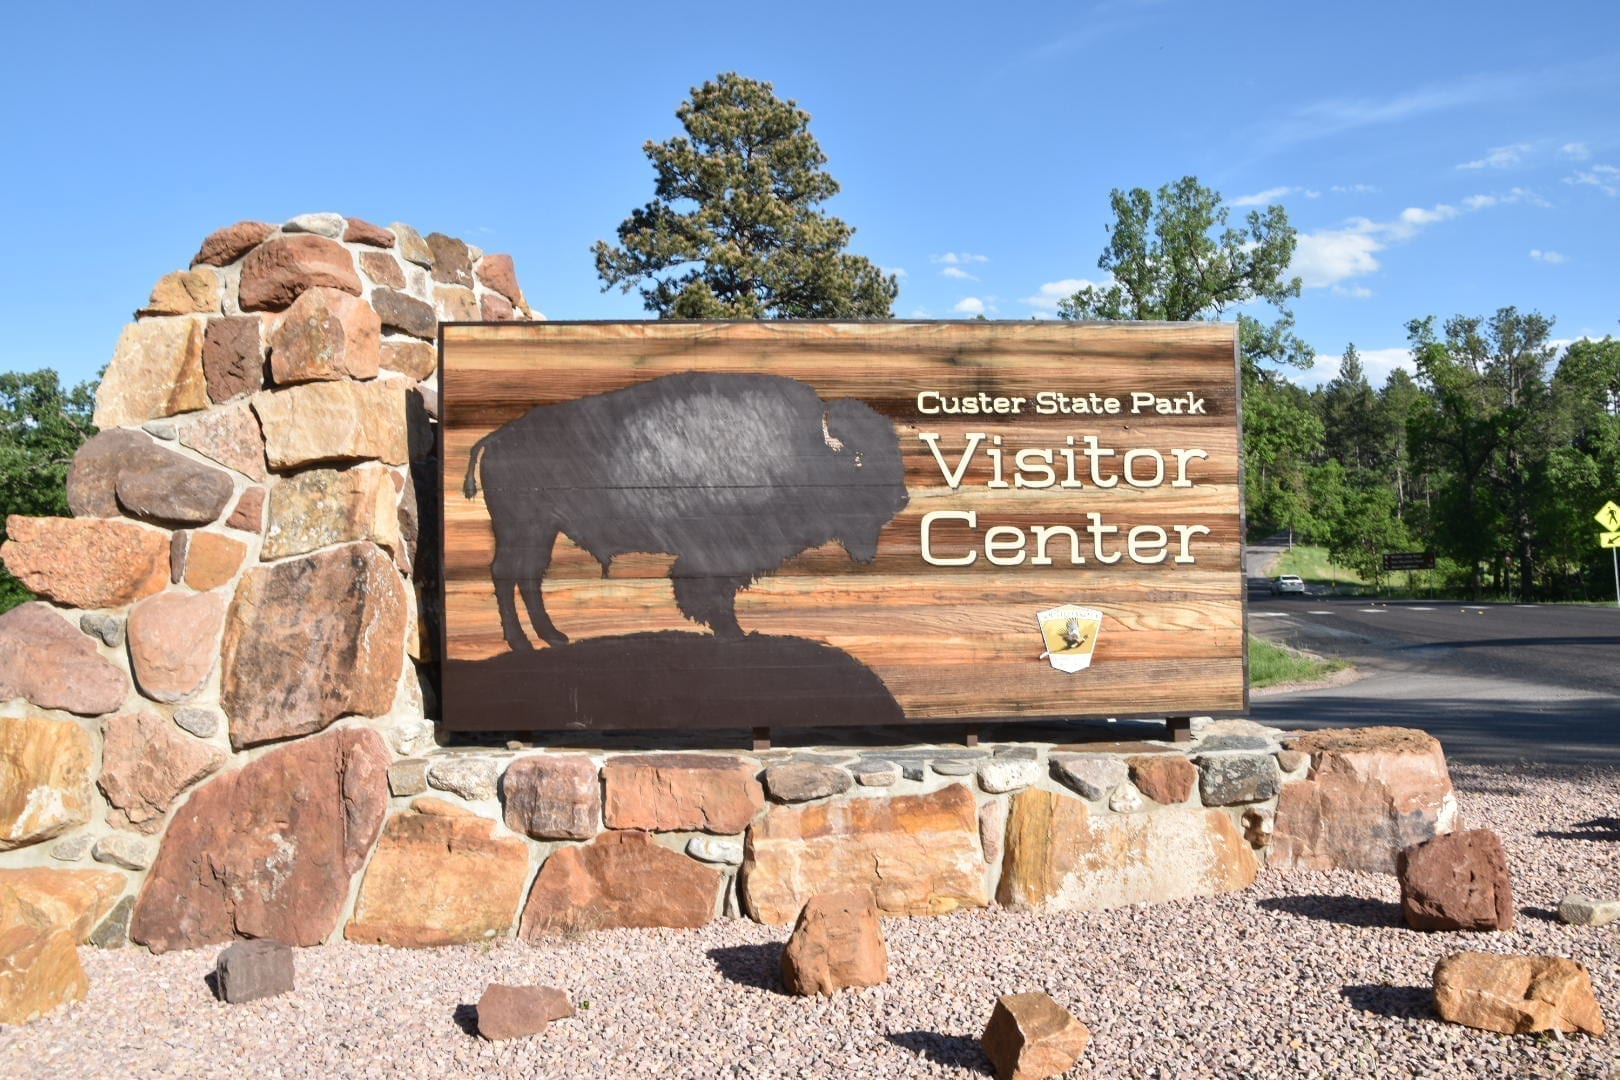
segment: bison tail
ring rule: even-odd
[[[470,453],[468,467],[463,487],[464,496],[470,499],[476,496],[478,489],[478,471],[485,449],[486,435],[485,439],[480,439],[473,447]]]

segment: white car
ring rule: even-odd
[[[1273,580],[1271,584],[1272,594],[1281,595],[1293,593],[1302,595],[1306,594],[1306,586],[1302,579],[1295,575],[1281,575]]]

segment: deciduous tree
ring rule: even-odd
[[[30,373],[0,373],[0,543],[6,538],[5,521],[6,515],[59,516],[69,513],[64,483],[76,449],[96,430],[89,421],[94,407],[94,385],[85,382],[69,390],[62,389],[56,371],[46,369]],[[32,598],[30,593],[0,566],[0,612]]]

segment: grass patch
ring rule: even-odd
[[[1291,648],[1273,643],[1251,635],[1248,639],[1249,679],[1252,690],[1282,683],[1319,681],[1331,673],[1349,666],[1344,661],[1326,661]]]
[[[1313,545],[1298,544],[1293,548],[1283,553],[1273,566],[1272,575],[1295,574],[1310,583],[1321,584],[1360,585],[1367,584],[1353,569],[1336,564],[1330,559],[1326,548]]]

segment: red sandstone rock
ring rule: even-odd
[[[433,255],[432,276],[435,281],[447,284],[468,287],[473,285],[470,255],[466,243],[441,233],[430,233],[425,239]]]
[[[1268,865],[1285,869],[1344,869],[1393,873],[1396,854],[1407,846],[1452,830],[1457,806],[1440,744],[1429,734],[1410,728],[1325,729],[1290,741],[1288,749],[1312,755],[1308,779],[1283,785],[1279,798]]]
[[[575,1012],[565,993],[558,989],[540,986],[514,986],[490,984],[477,1004],[477,1020],[479,1035],[491,1041],[519,1038],[542,1033],[552,1020],[575,1016]]]
[[[263,487],[249,487],[243,491],[234,510],[226,522],[227,527],[256,533],[262,531],[264,510],[267,492]]]
[[[748,828],[741,878],[743,904],[750,915],[761,922],[780,924],[791,922],[813,894],[860,888],[871,890],[879,911],[886,915],[943,914],[963,908],[983,907],[988,903],[974,797],[967,787],[957,784],[929,794],[828,802],[796,806],[772,806]]]
[[[223,266],[235,261],[275,232],[276,227],[268,222],[243,221],[214,232],[207,237],[192,261],[192,265],[203,264]]]
[[[479,300],[481,317],[485,321],[508,321],[514,319],[514,306],[502,296],[492,293],[485,293]]]
[[[879,985],[888,979],[887,955],[876,906],[870,891],[861,889],[812,896],[800,913],[781,957],[781,975],[785,991],[799,996],[832,995],[841,989]]]
[[[239,304],[244,311],[279,310],[289,307],[307,288],[327,287],[359,296],[362,290],[351,253],[336,241],[308,232],[272,238],[253,249],[243,261],[239,290]]]
[[[384,287],[373,288],[369,301],[379,316],[384,331],[395,331],[430,341],[435,339],[437,331],[437,315],[433,306],[408,294]]]
[[[1003,866],[997,897],[1003,905],[1025,910],[1092,910],[1234,891],[1254,883],[1259,862],[1228,814],[1218,810],[1189,807],[1166,808],[1151,813],[1092,815],[1083,800],[1031,787],[1013,797],[1007,828]]]
[[[240,569],[246,557],[247,547],[242,541],[217,533],[204,531],[192,534],[184,570],[184,581],[191,588],[203,593],[230,581]]]
[[[358,542],[251,570],[240,581],[227,619],[222,652],[221,704],[230,718],[231,745],[238,748],[320,730],[343,715],[377,716],[387,712],[393,702],[403,663],[403,649],[409,604],[404,586],[386,556],[372,544]]]
[[[395,243],[394,233],[389,230],[358,218],[347,217],[343,240],[352,243],[358,243],[390,249]]]
[[[182,445],[194,450],[254,480],[263,481],[268,477],[265,461],[264,444],[257,419],[247,402],[236,402],[201,413],[197,418],[179,425],[178,440]]]
[[[998,1080],[1044,1080],[1068,1071],[1076,1063],[1090,1041],[1091,1033],[1087,1027],[1044,992],[1000,996],[981,1040],[981,1046],[994,1067]]]
[[[93,424],[102,429],[134,425],[183,412],[205,408],[210,401],[202,362],[206,321],[201,315],[144,319],[125,327],[97,390]]]
[[[314,463],[375,458],[396,466],[409,461],[408,428],[406,417],[406,382],[394,379],[361,382],[314,382],[256,395],[251,401],[263,427],[268,462],[272,468],[285,469]]]
[[[155,286],[146,305],[136,312],[137,317],[181,315],[196,313],[217,313],[220,309],[221,283],[218,273],[210,268],[171,272],[161,278]]]
[[[92,794],[90,784],[93,754],[89,733],[76,722],[28,716],[0,718],[0,852],[45,841],[89,820]]]
[[[26,603],[0,615],[0,702],[20,698],[41,709],[58,709],[86,716],[100,715],[120,708],[131,686],[126,673],[100,655],[92,639],[58,616],[46,603]]]
[[[339,543],[370,539],[392,553],[403,549],[399,528],[398,496],[391,471],[375,463],[366,463],[351,469],[311,469],[283,479],[271,492],[268,517],[260,559],[268,561]]]
[[[319,380],[370,379],[378,375],[381,323],[375,311],[363,300],[332,288],[311,288],[303,291],[277,322],[269,337],[272,378],[280,385]]]
[[[0,1024],[22,1024],[65,1003],[84,998],[88,985],[76,948],[115,904],[124,887],[124,876],[110,871],[35,869],[0,869]]]
[[[1443,958],[1436,966],[1433,977],[1436,1010],[1444,1020],[1509,1035],[1552,1030],[1602,1036],[1606,1027],[1586,967],[1572,960],[1551,956],[1501,955],[1463,951]]]
[[[589,839],[601,829],[602,805],[597,766],[586,755],[554,755],[547,754],[520,758],[508,766],[502,780],[506,822],[509,828],[538,839]]]
[[[159,448],[152,438],[140,431],[116,428],[94,435],[76,451],[66,482],[68,505],[75,517],[116,517],[122,514],[116,496],[117,478],[126,467],[139,467],[159,459],[162,454],[172,453]]]
[[[433,345],[422,341],[386,341],[381,348],[381,366],[386,369],[399,372],[417,380],[429,378],[436,370],[438,364],[437,351]]]
[[[225,596],[208,592],[191,594],[168,592],[143,600],[132,609],[127,625],[132,671],[142,693],[153,700],[172,704],[189,700],[202,688],[213,668],[226,608]]]
[[[635,831],[605,833],[589,844],[558,849],[543,864],[523,911],[519,934],[531,943],[552,934],[629,927],[696,928],[712,920],[722,873],[657,844],[647,833]]]
[[[495,291],[516,306],[523,306],[524,298],[516,277],[515,268],[511,255],[503,254],[486,254],[478,263],[476,272],[478,280],[486,287]]]
[[[1198,768],[1181,755],[1155,754],[1135,756],[1127,759],[1131,780],[1142,794],[1156,802],[1167,805],[1174,805],[1186,802],[1197,784]]]
[[[169,533],[122,520],[50,518],[32,518],[13,515],[7,519],[8,540],[0,550],[0,555],[10,572],[35,594],[69,607],[88,609],[122,606],[162,590],[168,582]]]
[[[380,734],[367,728],[347,728],[277,748],[199,787],[175,813],[135,906],[129,937],[157,952],[221,943],[237,936],[270,938],[301,947],[321,943],[335,930],[349,893],[351,881],[380,832],[388,802],[386,774],[390,756]]]
[[[1512,930],[1515,913],[1507,858],[1499,838],[1488,829],[1478,829],[1438,836],[1402,850],[1397,857],[1396,872],[1400,883],[1402,912],[1408,925],[1419,930]]]
[[[435,308],[440,322],[460,322],[479,321],[480,311],[477,297],[471,289],[454,286],[439,285],[434,288]]]
[[[241,395],[254,393],[263,388],[264,355],[261,340],[261,321],[256,315],[208,319],[200,357],[209,399],[217,404]]]
[[[494,835],[495,822],[437,798],[418,798],[411,810],[391,817],[362,880],[354,917],[344,932],[347,940],[400,947],[415,947],[477,943],[510,932],[528,877],[528,850],[522,839]]]
[[[181,524],[203,524],[216,520],[234,495],[234,481],[223,471],[155,445],[143,458],[129,462],[117,472],[115,494],[118,505],[130,516],[158,523]]]
[[[164,815],[180,792],[221,768],[227,758],[223,751],[185,736],[169,721],[151,710],[110,717],[103,724],[102,771],[97,783],[114,809],[108,819],[116,827],[128,826],[146,834],[158,831]]]
[[[376,284],[393,289],[404,289],[407,283],[405,273],[399,261],[393,254],[385,252],[360,252],[359,259],[361,270]]]
[[[430,269],[434,260],[433,252],[417,230],[407,224],[400,222],[394,222],[389,227],[396,237],[397,247],[401,256],[408,261]]]
[[[609,828],[660,831],[697,829],[718,834],[740,833],[764,804],[762,787],[755,778],[756,766],[742,760],[727,756],[666,753],[609,758],[602,771],[605,787],[605,819]]]

